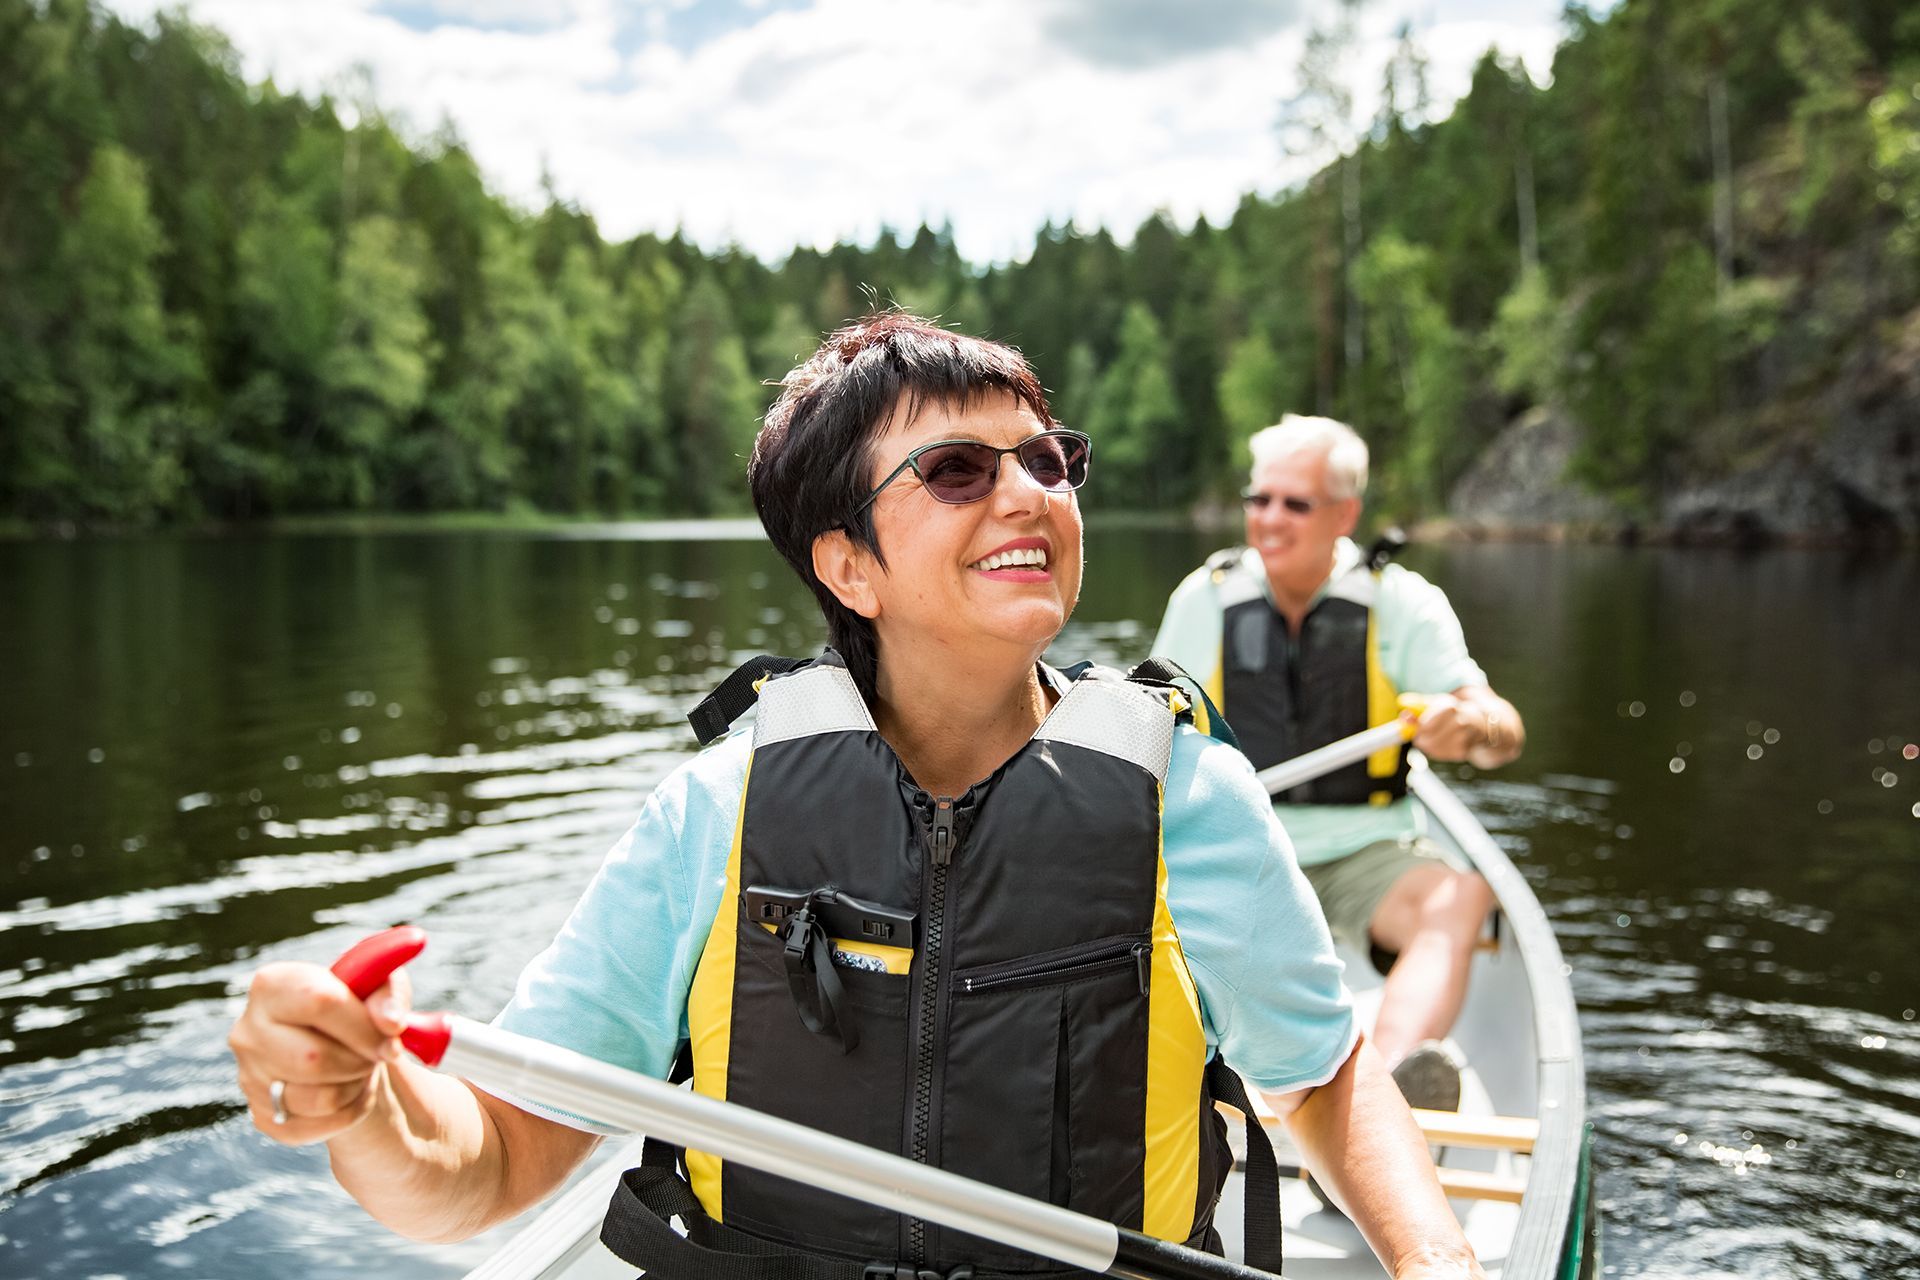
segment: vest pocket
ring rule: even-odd
[[[860,1033],[857,1048],[845,1054],[837,1037],[807,1031],[795,1006],[785,970],[783,941],[757,924],[741,919],[728,1076],[728,1100],[889,1152],[901,1151],[904,1102],[901,1083],[907,1072],[906,1027],[909,974],[836,967]],[[859,1260],[890,1259],[898,1253],[899,1216],[808,1185],[728,1162],[723,1172],[723,1222],[780,1243],[800,1240]]]
[[[941,1167],[1041,1200],[1136,1226],[1140,1215],[1147,1014],[1146,987],[1151,975],[1151,936],[1143,931],[953,972],[939,1160]],[[1030,1270],[1044,1266],[1035,1256],[948,1231],[939,1256],[997,1269]]]
[[[1137,973],[1141,996],[1148,995],[1151,971],[1151,934],[1139,933],[1104,939],[954,972],[955,996],[961,996],[1059,985],[1094,979],[1131,967]]]

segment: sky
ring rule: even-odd
[[[232,41],[248,81],[271,80],[283,91],[370,101],[417,141],[450,120],[497,193],[529,209],[544,205],[543,184],[592,213],[609,239],[680,229],[709,250],[733,243],[775,262],[796,246],[872,240],[881,228],[950,223],[961,254],[978,263],[1024,258],[1043,223],[1107,226],[1122,240],[1158,209],[1186,227],[1199,215],[1223,222],[1247,192],[1271,193],[1302,179],[1319,161],[1286,149],[1275,123],[1298,88],[1297,68],[1308,29],[1329,19],[1338,0],[185,0],[165,0]],[[1562,28],[1558,0],[1366,0],[1349,72],[1359,119],[1370,117],[1399,26],[1409,22],[1427,59],[1436,115],[1466,90],[1472,67],[1490,45],[1523,61],[1544,84]],[[108,0],[124,18],[148,20],[159,0]]]

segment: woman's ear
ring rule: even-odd
[[[872,620],[879,615],[879,600],[874,581],[880,570],[874,555],[856,543],[844,530],[834,529],[817,536],[812,545],[812,564],[815,575],[842,604],[857,615]]]

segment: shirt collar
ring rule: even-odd
[[[1319,586],[1309,604],[1309,609],[1323,598],[1333,582],[1358,566],[1364,557],[1362,551],[1351,538],[1344,536],[1337,540],[1331,571]],[[1257,550],[1249,546],[1243,554],[1243,565],[1259,584],[1262,592],[1270,605],[1276,603],[1272,587]]]

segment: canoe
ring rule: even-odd
[[[1577,1016],[1565,965],[1548,920],[1522,875],[1454,793],[1415,753],[1408,786],[1428,817],[1429,834],[1453,858],[1480,871],[1494,891],[1499,907],[1475,956],[1468,997],[1450,1040],[1467,1062],[1459,1113],[1420,1113],[1452,1204],[1488,1275],[1513,1280],[1573,1280],[1598,1274],[1597,1217],[1591,1197],[1591,1128],[1585,1116],[1585,1083]],[[513,1231],[468,1280],[631,1280],[634,1271],[599,1245],[598,1227],[619,1172],[639,1161],[638,1138],[613,1143],[561,1196]],[[1282,1204],[1286,1275],[1294,1280],[1340,1280],[1384,1274],[1354,1225],[1319,1204],[1300,1176],[1284,1130],[1266,1118],[1283,1166]],[[1342,953],[1360,1019],[1370,1025],[1383,983],[1365,956]],[[1230,1258],[1240,1256],[1241,1175],[1237,1170],[1228,1182],[1218,1219]]]

